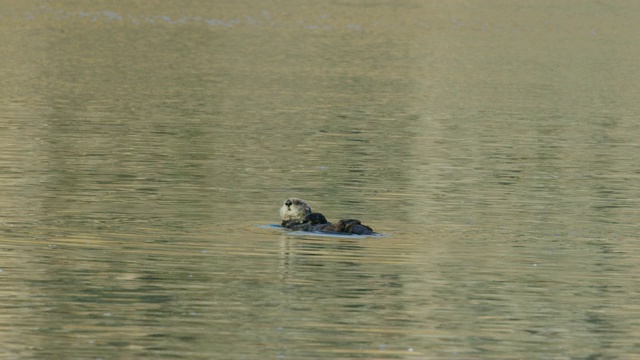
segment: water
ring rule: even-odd
[[[334,359],[635,358],[640,351],[638,230],[640,105],[637,5],[622,1],[569,3],[457,2],[388,2],[168,3],[7,1],[0,11],[2,75],[0,111],[0,346],[4,358],[93,359],[131,358]],[[291,195],[303,198],[330,219],[357,217],[385,236],[364,239],[291,234],[274,227],[282,201]]]

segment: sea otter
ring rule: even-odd
[[[335,224],[330,224],[321,213],[316,213],[312,212],[311,207],[303,200],[296,198],[288,198],[280,209],[280,215],[282,219],[281,225],[290,230],[317,232],[330,233],[341,233],[363,235],[372,235],[376,234],[369,226],[363,225],[358,219],[341,219]]]

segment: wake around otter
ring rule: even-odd
[[[282,219],[281,225],[288,229],[299,231],[345,234],[372,235],[376,234],[370,227],[363,224],[358,219],[341,219],[335,224],[329,223],[321,213],[316,213],[312,212],[311,208],[304,200],[296,198],[288,198],[280,209],[280,215]]]

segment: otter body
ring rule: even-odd
[[[329,223],[321,213],[314,213],[305,201],[297,198],[289,198],[284,203],[280,210],[280,214],[282,219],[282,226],[288,229],[299,231],[345,234],[372,235],[376,234],[371,228],[362,224],[358,219],[341,219],[335,224]]]

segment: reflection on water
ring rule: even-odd
[[[497,1],[479,3],[353,2],[249,4],[90,3],[13,1],[0,10],[3,57],[0,122],[0,294],[4,300],[0,321],[1,348],[12,358],[389,358],[550,358],[633,358],[639,352],[636,297],[640,294],[637,235],[638,211],[638,80],[637,6],[626,2],[568,4],[542,1],[530,6]],[[292,234],[264,225],[278,222],[278,206],[289,196],[302,197],[332,220],[356,217],[387,236],[359,238]]]

